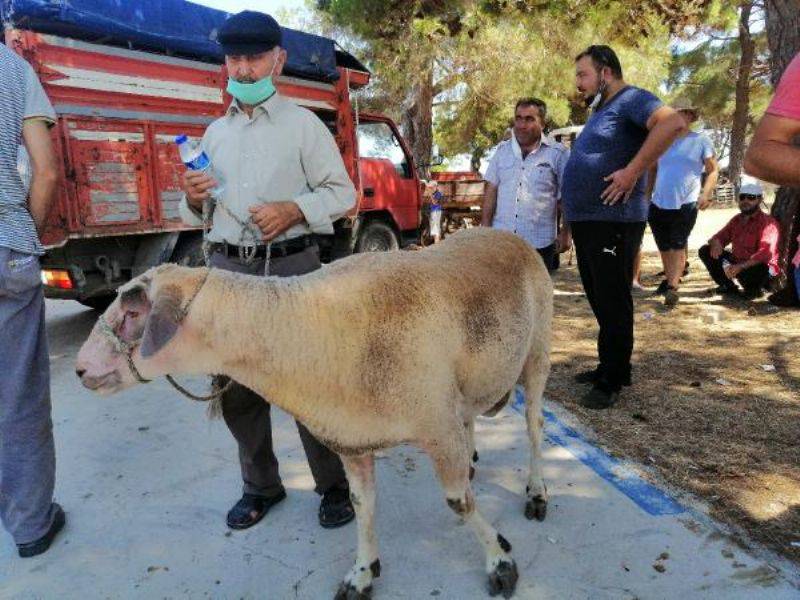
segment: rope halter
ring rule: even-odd
[[[141,339],[129,342],[121,338],[102,314],[98,320],[99,331],[110,339],[116,351],[125,356],[129,369],[136,380],[140,383],[148,383],[152,381],[143,377],[133,361],[133,352],[141,345]],[[221,396],[234,383],[230,379],[227,385],[207,396],[199,396],[190,392],[176,382],[168,373],[165,377],[174,388],[184,395],[193,400],[206,402]],[[191,305],[208,279],[211,269],[208,269],[186,304],[179,310],[177,322],[182,323],[188,314]]]

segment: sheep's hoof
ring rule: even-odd
[[[492,597],[500,595],[507,599],[512,597],[514,593],[518,579],[518,572],[515,562],[510,558],[507,560],[502,560],[497,566],[492,573],[489,574],[489,593]]]
[[[479,460],[479,455],[476,449],[473,453],[472,457],[472,461],[474,462],[478,462]]]
[[[335,596],[334,600],[371,600],[372,596],[372,586],[367,587],[362,591],[357,590],[352,583],[342,582]]]
[[[547,513],[547,500],[541,496],[537,496],[528,500],[525,507],[525,517],[529,520],[535,519],[539,521],[544,521]]]
[[[474,478],[476,470],[475,469],[473,466],[470,466],[469,469],[469,479],[471,482]]]

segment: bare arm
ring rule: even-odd
[[[760,179],[783,185],[796,187],[800,186],[800,146],[793,143],[795,137],[800,136],[800,120],[765,114],[758,126],[745,156],[744,167],[746,172]]]
[[[492,225],[493,218],[496,206],[498,188],[494,185],[487,181],[486,180],[485,186],[482,210],[481,225],[489,227]]]
[[[719,175],[719,167],[716,158],[712,156],[705,160],[705,169],[707,176],[702,190],[698,207],[700,210],[704,210],[711,205],[715,188],[717,184]]]
[[[58,166],[47,122],[40,119],[29,119],[24,122],[22,132],[23,142],[30,157],[32,170],[32,179],[28,201],[28,208],[34,220],[39,236],[43,233],[46,221],[55,199],[58,180]]]
[[[649,118],[646,125],[649,133],[643,145],[628,165],[605,178],[610,183],[601,196],[604,204],[611,205],[615,204],[621,200],[627,200],[642,174],[655,163],[662,154],[669,148],[676,138],[685,133],[687,129],[684,121],[676,111],[666,106],[660,106]]]

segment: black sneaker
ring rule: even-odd
[[[19,556],[23,558],[34,557],[47,551],[55,538],[64,526],[66,521],[65,514],[61,506],[57,503],[53,503],[54,511],[54,519],[47,533],[39,539],[32,542],[17,545]]]
[[[350,497],[349,488],[334,488],[324,493],[319,508],[319,522],[322,527],[330,529],[340,527],[352,521],[355,517],[355,512]]]
[[[608,391],[602,387],[596,385],[591,389],[578,401],[583,407],[596,410],[601,410],[610,408],[617,402],[619,395],[619,391]]]
[[[677,289],[671,286],[670,285],[664,294],[664,305],[668,307],[673,307],[678,304],[679,300],[679,294]]]
[[[597,368],[579,373],[574,376],[574,382],[581,384],[595,384],[601,381],[602,374],[599,367]],[[621,382],[623,386],[632,386],[631,377],[628,373]]]
[[[664,295],[669,288],[670,287],[666,279],[665,279],[661,281],[661,282],[654,292],[653,295],[657,296],[660,295]]]
[[[593,384],[597,382],[600,378],[601,374],[599,368],[594,368],[596,369],[584,371],[575,375],[574,377],[574,381],[580,384]]]
[[[742,294],[746,300],[756,300],[762,298],[766,292],[760,288],[753,288],[751,289],[745,289]]]
[[[719,286],[713,289],[713,293],[717,295],[729,295],[736,296],[740,295],[740,291],[737,287],[726,285],[722,286]]]

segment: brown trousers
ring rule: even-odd
[[[283,490],[279,472],[279,465],[273,450],[270,409],[270,404],[263,398],[245,386],[235,383],[222,397],[222,415],[229,429],[238,443],[244,493],[268,497],[274,496]],[[315,483],[315,491],[320,495],[336,487],[347,488],[347,481],[340,458],[317,440],[300,422],[296,422],[299,433]],[[286,257],[273,257],[270,262],[270,275],[282,277],[305,274],[321,268],[318,246],[311,246],[300,252]],[[259,259],[248,265],[242,264],[237,258],[229,258],[219,251],[211,254],[211,267],[254,275],[264,275],[264,259]]]

